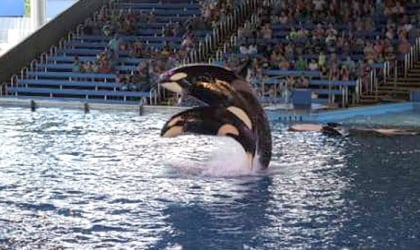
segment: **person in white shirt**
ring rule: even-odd
[[[318,12],[319,12],[323,11],[325,3],[325,1],[323,0],[313,0],[312,2],[314,6],[314,10]]]
[[[248,48],[245,44],[241,44],[239,48],[239,50],[240,54],[245,55],[249,53]]]
[[[308,66],[309,70],[314,71],[318,70],[319,69],[318,64],[315,59],[312,59]]]

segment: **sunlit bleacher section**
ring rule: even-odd
[[[420,12],[420,4],[416,1],[325,1],[321,0],[305,1],[270,0],[261,2],[259,9],[244,27],[238,29],[237,33],[217,53],[214,59],[216,63],[234,67],[249,59],[253,61],[249,73],[249,79],[256,89],[262,102],[273,103],[291,103],[295,89],[305,89],[311,92],[312,102],[337,107],[342,107],[388,100],[392,101],[407,100],[409,95],[409,89],[383,88],[392,79],[401,77],[402,72],[407,72],[417,59],[420,49],[418,23]]]
[[[150,104],[156,104],[159,92],[156,80],[163,71],[185,62],[192,50],[196,48],[211,32],[215,21],[204,18],[203,3],[196,0],[173,0],[163,1],[139,0],[116,0],[109,3],[81,24],[57,45],[44,53],[18,74],[13,77],[7,89],[9,95],[20,98],[50,98],[66,100],[85,100],[112,103],[137,103],[142,100]]]

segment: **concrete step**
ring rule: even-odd
[[[372,93],[373,96],[377,95],[379,99],[383,100],[384,99],[392,99],[405,100],[405,101],[409,100],[410,96],[410,92],[406,91],[407,92],[397,92],[393,90],[378,90],[378,92],[376,93]]]
[[[411,85],[396,85],[398,86],[392,85],[388,85],[386,84],[381,86],[377,89],[383,90],[387,90],[404,91],[412,92],[410,91],[418,91],[420,90],[420,86],[418,87],[414,87]]]
[[[400,88],[405,89],[403,88],[414,89],[420,89],[420,83],[413,83],[399,82],[395,83],[391,82],[384,82],[386,83],[379,84],[379,87],[385,87],[389,88],[392,87],[396,89]]]
[[[378,95],[384,94],[382,95],[395,94],[393,95],[398,94],[409,95],[410,93],[410,91],[402,89],[396,88],[398,89],[392,88],[385,88],[382,87],[378,88]]]
[[[361,104],[374,104],[386,102],[396,103],[405,102],[409,100],[404,98],[399,98],[388,96],[381,96],[378,98],[372,96],[372,98],[361,98],[360,101]]]
[[[418,77],[406,76],[408,77],[400,77],[396,79],[397,82],[420,82],[420,76]],[[390,79],[388,80],[387,81],[393,82],[394,80],[395,79]]]

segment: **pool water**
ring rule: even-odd
[[[92,112],[88,114],[77,111],[53,109],[40,109],[35,112],[18,108],[0,108],[0,249],[249,249],[420,249],[420,137],[330,137],[317,133],[290,133],[282,123],[271,124],[274,145],[272,162],[268,171],[251,172],[243,168],[243,153],[237,143],[227,138],[195,136],[184,136],[174,139],[159,138],[160,129],[171,114],[164,113],[139,116],[134,113]]]

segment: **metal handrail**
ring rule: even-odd
[[[60,50],[64,48],[64,43],[65,45],[66,39],[65,38],[61,38],[58,43],[58,47]]]
[[[149,94],[150,104],[155,105],[158,103],[158,99],[159,95],[158,92],[159,92],[156,88],[152,88],[149,92]]]
[[[223,54],[226,53],[228,48],[235,47],[238,45],[238,35],[237,31],[239,27],[237,27],[236,32],[236,34],[232,34],[228,40],[224,42],[223,47],[222,49],[219,48],[216,52],[215,58],[212,58],[219,61],[221,61],[223,58]],[[259,24],[260,23],[260,19],[256,13],[254,13],[249,20],[245,22],[242,26],[243,28],[247,29],[249,25],[250,26],[254,26]]]
[[[49,55],[52,56],[56,56],[57,52],[57,47],[56,46],[52,46],[49,51]]]
[[[391,79],[391,73],[393,74],[394,86],[396,86],[397,81],[399,74],[406,78],[410,69],[414,67],[414,63],[415,63],[419,60],[420,52],[420,37],[417,37],[414,44],[410,46],[409,52],[404,55],[404,59],[402,63],[402,67],[400,69],[400,64],[398,60],[390,61],[384,61],[384,65],[382,70],[375,69],[371,69],[370,75],[369,88],[370,91],[375,94],[376,97],[378,97],[378,93],[379,81],[378,76],[382,76],[385,83],[389,79]]]
[[[225,19],[220,21],[217,26],[212,31],[212,35],[206,36],[205,40],[199,43],[199,48],[191,50],[188,56],[190,62],[194,63],[202,61],[207,61],[210,53],[215,51],[220,43],[224,41],[229,37],[230,38],[232,33],[236,31],[237,29],[247,18],[256,9],[258,0],[246,0],[240,5],[236,7],[233,13],[229,14]]]
[[[39,62],[35,59],[33,59],[30,64],[29,68],[32,72],[33,71],[36,69],[36,64]]]
[[[84,24],[79,24],[78,26],[77,24],[76,31],[76,35],[79,36],[83,34],[83,28],[85,27]]]
[[[28,71],[28,67],[23,67],[21,71],[20,72],[21,79],[23,79],[26,75]]]
[[[13,87],[18,85],[18,75],[14,74],[15,75],[12,75],[11,79],[10,83],[11,81],[11,86]]]
[[[413,67],[415,62],[417,62],[419,58],[420,48],[420,37],[417,37],[415,41],[415,44],[410,46],[410,49],[408,53],[404,55],[404,77],[407,77],[408,71]]]
[[[40,56],[40,62],[43,63],[47,63],[48,55],[47,53],[43,52]]]

